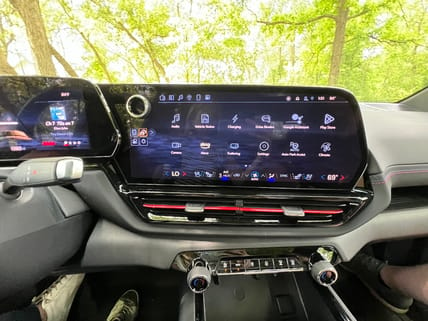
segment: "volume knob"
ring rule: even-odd
[[[149,100],[145,97],[141,95],[131,95],[133,96],[129,97],[126,103],[126,109],[129,115],[135,118],[142,118],[147,115],[148,115],[151,110],[151,105]]]

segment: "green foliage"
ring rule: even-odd
[[[100,82],[178,82],[201,83],[252,83],[298,85],[328,85],[332,68],[332,57],[336,32],[340,21],[339,8],[340,0],[165,0],[119,0],[106,2],[101,0],[41,0],[43,15],[51,43],[67,60],[80,75]],[[336,85],[350,89],[361,100],[397,100],[427,85],[428,81],[427,65],[428,59],[428,8],[425,0],[345,0],[346,15],[344,40]],[[2,13],[10,16],[15,26],[3,32],[3,39],[16,39],[16,15],[3,8]]]

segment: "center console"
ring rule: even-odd
[[[363,207],[371,197],[361,178],[367,163],[367,148],[359,106],[351,93],[337,88],[317,87],[234,86],[215,85],[100,85],[103,94],[119,120],[123,137],[122,147],[115,159],[121,182],[119,190],[145,220],[155,222],[202,224],[269,225],[338,225],[344,223]]]

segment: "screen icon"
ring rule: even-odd
[[[331,143],[329,142],[325,142],[321,145],[320,149],[325,153],[330,152],[331,150]]]
[[[274,173],[268,173],[267,176],[267,181],[272,183],[276,181],[276,174]]]
[[[206,101],[210,101],[212,97],[211,96],[210,94],[205,94],[204,97],[205,102]]]
[[[304,180],[309,181],[311,181],[313,177],[313,174],[304,174],[303,176]]]
[[[260,172],[256,171],[251,171],[250,175],[250,179],[253,180],[259,180],[260,178]]]
[[[210,118],[209,114],[201,114],[201,124],[209,124],[210,122]]]
[[[269,123],[271,122],[271,115],[262,115],[261,118],[262,122]]]
[[[182,148],[182,144],[179,142],[172,142],[171,144],[171,148],[174,149],[178,149]]]
[[[140,140],[139,142],[140,146],[148,146],[148,139],[146,138],[141,138],[138,140]]]
[[[171,122],[172,124],[176,124],[176,123],[180,122],[181,115],[178,113],[176,114],[174,114],[173,119]]]
[[[329,114],[325,114],[324,119],[324,125],[327,125],[335,121],[335,117]]]
[[[200,148],[206,150],[211,148],[211,143],[207,142],[201,142],[200,144]]]
[[[235,150],[239,149],[240,146],[239,143],[230,143],[229,146],[229,148]]]
[[[266,141],[262,141],[259,145],[259,149],[264,152],[265,151],[269,150],[270,146],[270,144]]]
[[[290,142],[290,151],[293,152],[298,152],[300,151],[300,147],[299,143],[295,142]]]
[[[146,128],[139,128],[138,131],[138,137],[148,137],[148,129]]]
[[[204,177],[204,172],[202,171],[194,171],[194,176],[198,178]]]
[[[174,177],[179,177],[181,174],[181,172],[179,171],[171,171],[171,176]]]
[[[65,121],[67,120],[66,117],[65,107],[63,106],[52,106],[51,108],[50,106],[51,120],[54,121]]]
[[[208,178],[212,178],[214,177],[216,173],[211,171],[205,171],[205,176]]]
[[[238,114],[235,114],[232,118],[232,123],[235,124],[238,120],[239,119]]]
[[[291,115],[291,122],[293,123],[302,124],[302,119],[305,117],[302,115],[300,115],[296,113],[295,113]]]
[[[301,173],[296,174],[292,173],[294,174],[292,175],[294,180],[301,180],[303,176],[303,174]]]

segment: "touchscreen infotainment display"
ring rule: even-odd
[[[367,154],[364,132],[358,105],[352,95],[345,91],[331,88],[210,86],[190,87],[183,86],[157,89],[150,113],[139,122],[135,122],[128,130],[129,142],[129,166],[128,177],[131,182],[141,182],[187,184],[240,185],[264,186],[349,188],[353,186],[364,170]]]

